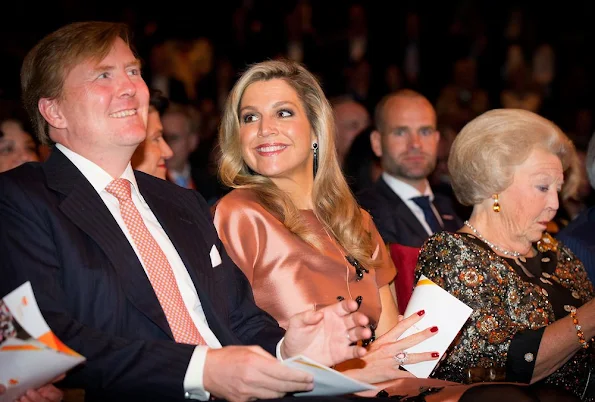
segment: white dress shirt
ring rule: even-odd
[[[383,171],[382,177],[391,189],[400,197],[427,232],[430,237],[434,233],[426,221],[423,211],[412,199],[421,196],[429,196],[430,202],[434,201],[434,195],[429,184],[426,179],[426,188],[423,194],[413,186]],[[434,214],[437,218],[439,223],[443,226],[443,222],[440,215],[432,203],[431,204]]]
[[[211,394],[203,388],[203,373],[208,348],[220,348],[221,344],[209,327],[196,289],[184,264],[171,241],[145,201],[139,191],[131,165],[129,163],[121,177],[131,182],[131,193],[133,201],[149,231],[163,251],[172,268],[174,276],[185,305],[192,319],[208,346],[197,346],[191,358],[183,383],[186,398],[204,400],[208,400]],[[119,202],[116,197],[106,191],[105,187],[115,179],[94,163],[60,144],[56,144],[57,148],[78,168],[95,189],[113,216],[133,248],[146,273],[146,268],[135,244],[125,224],[120,211]]]

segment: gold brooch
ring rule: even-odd
[[[552,237],[549,233],[545,232],[544,232],[541,239],[537,242],[537,247],[540,252],[553,251],[557,251],[558,247],[558,241]]]

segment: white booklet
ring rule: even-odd
[[[400,339],[432,326],[437,326],[439,330],[436,335],[408,349],[407,353],[432,352],[440,352],[440,359],[405,365],[403,367],[418,378],[428,378],[454,339],[473,311],[470,307],[456,298],[426,277],[422,275],[418,281],[403,316],[407,317],[421,310],[425,310],[425,316],[401,335]]]
[[[295,393],[295,396],[327,396],[340,395],[376,389],[376,387],[372,385],[352,379],[339,372],[304,356],[299,355],[283,361],[283,364],[296,369],[308,372],[314,376],[314,386],[313,390],[306,392]]]
[[[45,384],[70,369],[85,361],[85,358],[62,343],[53,333],[47,324],[38,307],[30,282],[26,282],[0,300],[0,383],[6,387],[7,391],[0,397],[0,401],[12,401],[23,394],[29,389],[35,389]]]

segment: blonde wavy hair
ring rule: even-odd
[[[371,258],[376,247],[370,234],[364,226],[362,213],[344,178],[337,159],[334,141],[335,126],[331,107],[317,79],[300,64],[285,60],[272,60],[255,64],[249,67],[238,80],[230,92],[223,111],[219,133],[220,148],[219,173],[222,182],[229,187],[250,189],[255,192],[262,206],[281,221],[290,231],[317,249],[321,249],[320,239],[309,227],[288,195],[276,186],[271,179],[253,172],[246,164],[242,156],[240,140],[240,124],[239,111],[243,94],[248,86],[256,82],[277,79],[283,80],[295,90],[301,101],[319,146],[319,160],[318,169],[313,186],[313,211],[317,218],[345,250],[367,267],[374,268],[379,264]]]

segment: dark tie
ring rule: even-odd
[[[422,210],[424,214],[426,221],[433,233],[436,233],[442,231],[442,227],[439,222],[432,208],[429,196],[421,196],[417,197],[414,197],[410,199],[415,202]]]

